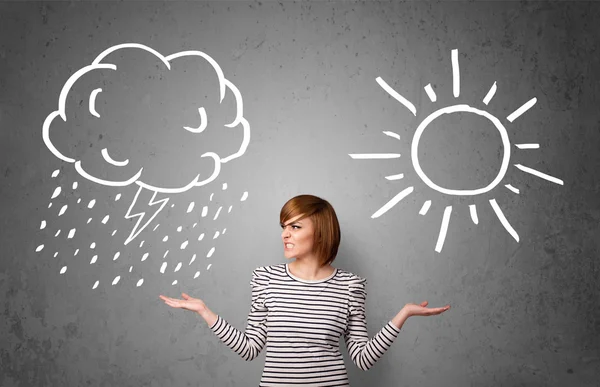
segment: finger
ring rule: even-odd
[[[164,301],[172,304],[181,305],[186,302],[183,300],[176,299],[170,298],[168,298]]]
[[[164,300],[164,302],[170,305],[176,305],[178,301],[171,299],[168,298]]]
[[[174,301],[165,301],[166,304],[172,307],[179,308],[184,308],[184,307],[180,302]]]

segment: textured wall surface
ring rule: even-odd
[[[250,300],[249,276],[253,268],[284,261],[280,240],[279,209],[291,196],[309,192],[327,199],[336,207],[342,228],[342,244],[335,265],[368,279],[368,328],[372,335],[407,303],[428,300],[432,306],[452,305],[442,316],[410,318],[389,352],[368,372],[359,371],[344,354],[353,386],[597,386],[600,379],[600,195],[599,33],[600,4],[583,2],[240,2],[0,2],[0,386],[257,386],[265,355],[246,363],[220,342],[195,313],[165,306],[158,294],[178,297],[182,291],[203,299],[211,309],[239,328],[244,328]],[[172,188],[196,175],[210,177],[216,163],[204,153],[233,154],[244,140],[242,124],[225,129],[239,107],[230,88],[220,104],[219,77],[206,59],[174,58],[170,71],[160,57],[140,49],[114,52],[108,58],[118,69],[99,69],[83,74],[64,97],[64,115],[53,120],[49,135],[68,160],[58,158],[43,141],[43,122],[60,107],[61,92],[75,72],[89,65],[106,49],[124,43],[139,43],[164,56],[195,49],[209,55],[239,92],[251,135],[245,154],[223,164],[212,182],[177,193],[158,193],[154,200],[169,198],[161,212],[148,204],[153,191],[142,189],[131,213],[158,214],[126,245],[138,218],[125,218],[139,185],[106,185],[82,177],[73,161],[98,178],[125,182],[143,165],[141,181]],[[410,149],[419,124],[438,109],[463,103],[497,117],[509,143],[489,118],[467,112],[440,115],[423,131],[417,149]],[[417,174],[413,161],[418,158],[424,174],[439,186],[460,191],[487,187],[500,172],[504,177],[489,191],[476,195],[451,195],[434,190]],[[195,135],[181,126],[198,126],[200,106],[207,108],[207,132]],[[372,215],[409,186],[413,191],[377,218]],[[377,76],[414,106],[415,114],[381,87]],[[401,154],[398,158],[354,159],[349,154]],[[515,167],[517,163],[561,180],[563,185]],[[106,162],[100,150],[107,148],[112,159],[131,163],[121,168]],[[535,104],[511,122],[511,114],[535,97]],[[445,210],[450,206],[447,234],[440,239]],[[94,95],[98,117],[89,109],[92,90],[103,88]],[[483,101],[495,82],[496,92],[486,105]],[[471,218],[470,205],[476,205],[478,224]],[[418,214],[427,200],[432,202],[427,214]],[[429,83],[437,98],[434,103],[425,89]],[[539,144],[539,148],[521,149],[519,144]],[[452,50],[457,50],[457,68],[452,65]]]

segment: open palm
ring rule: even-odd
[[[160,295],[159,297],[168,305],[175,308],[181,308],[196,312],[201,314],[206,308],[205,303],[200,299],[194,298],[183,292],[182,295],[183,299],[177,299]]]
[[[409,303],[405,305],[403,309],[407,316],[426,316],[437,315],[442,313],[446,311],[450,308],[450,304],[443,307],[435,308],[427,308],[428,303],[429,302],[425,301],[419,304]]]

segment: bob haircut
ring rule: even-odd
[[[280,212],[280,222],[282,225],[291,219],[297,216],[302,215],[298,220],[310,217],[314,224],[314,237],[313,251],[319,258],[322,266],[330,264],[335,260],[341,239],[341,233],[338,220],[335,211],[329,202],[316,196],[303,194],[296,196],[286,202]]]

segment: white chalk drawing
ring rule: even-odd
[[[218,63],[202,51],[185,51],[165,56],[144,44],[126,43],[113,46],[103,51],[90,64],[73,73],[64,84],[58,98],[58,108],[47,116],[42,125],[42,138],[47,148],[61,161],[72,164],[76,172],[87,181],[100,185],[118,188],[136,184],[137,189],[123,218],[136,220],[132,229],[119,233],[125,237],[124,245],[128,245],[149,226],[170,200],[172,196],[214,182],[225,164],[244,155],[250,140],[250,126],[244,115],[242,95],[235,85],[227,79]],[[208,161],[212,171],[208,173],[196,173],[185,176],[178,185],[157,183],[157,176],[148,177],[150,168],[137,160],[135,152],[123,158],[109,146],[98,147],[98,158],[112,171],[119,171],[120,176],[95,173],[81,157],[72,155],[72,150],[60,143],[60,128],[66,126],[75,130],[81,130],[70,120],[74,113],[68,104],[70,92],[79,97],[75,87],[84,75],[100,71],[119,75],[119,67],[110,55],[117,52],[124,55],[134,51],[148,55],[159,64],[155,67],[169,73],[184,61],[199,69],[208,69],[208,73],[198,72],[217,80],[218,87],[213,94],[221,106],[225,106],[224,101],[227,96],[232,102],[231,117],[223,126],[234,130],[240,140],[232,145],[233,149],[225,153],[212,150],[197,152],[197,158],[189,162],[194,169],[200,160]],[[87,93],[87,104],[78,112],[91,122],[106,123],[105,101],[113,97],[102,87],[91,87]],[[173,132],[188,136],[205,136],[209,129],[215,129],[215,121],[211,121],[211,110],[202,106],[197,106],[197,119],[192,124],[174,128]],[[216,221],[224,206],[200,205],[202,219],[210,215]],[[88,224],[94,219],[107,227],[116,226],[113,216],[102,214],[97,218],[88,217]],[[89,247],[92,257],[88,264],[95,264],[103,259],[103,254],[95,251],[97,243],[93,242]],[[57,186],[52,192],[51,200],[57,200],[66,195],[64,187]],[[192,213],[197,207],[193,201],[188,204],[185,213],[198,219],[201,215]],[[57,216],[62,216],[73,207],[60,203],[61,207]],[[217,247],[213,243],[206,251],[206,257],[211,258]],[[52,223],[42,219],[39,230],[51,228]],[[67,239],[76,238],[76,228],[69,228]],[[82,208],[89,210],[94,208],[96,200],[92,199]],[[197,90],[190,86],[191,93],[209,94],[209,90]],[[142,262],[150,258],[150,252],[140,252]],[[191,237],[202,242],[205,233],[195,234]],[[183,252],[188,246],[188,239],[178,245]],[[118,250],[112,257],[113,262],[119,259],[122,253]],[[122,276],[115,276],[111,284],[117,286]],[[36,248],[36,252],[41,252],[46,245],[40,243]],[[249,192],[243,192],[240,201],[246,201]],[[136,287],[141,286],[145,280],[136,278]],[[66,273],[67,265],[61,265],[60,275]],[[213,144],[202,137],[203,144],[209,147]],[[52,178],[58,177],[61,170],[57,169],[52,174]],[[221,191],[227,190],[228,184],[222,182]],[[166,260],[159,269],[162,274],[166,267]],[[71,186],[74,191],[79,185],[75,180]],[[120,200],[122,194],[117,192],[114,201]],[[163,242],[169,241],[169,235],[164,235]],[[99,284],[97,280],[91,288],[96,289]],[[200,271],[195,271],[194,278],[200,276]],[[181,232],[184,227],[178,226],[176,232]],[[156,224],[152,231],[156,231],[160,224]],[[114,229],[111,236],[115,236],[118,230]],[[197,258],[195,253],[189,265]],[[151,156],[161,158],[157,152]],[[167,258],[168,248],[162,258]],[[175,137],[172,142],[177,143],[179,139]],[[230,213],[234,205],[228,205]],[[58,228],[55,238],[61,233]],[[209,197],[213,201],[214,191]],[[215,238],[219,235],[219,231],[215,231]],[[188,231],[196,227],[196,222]],[[180,262],[175,271],[181,268]],[[128,272],[134,271],[131,265]],[[139,249],[145,244],[141,241]],[[79,204],[82,199],[77,195]],[[78,248],[74,255],[80,253]],[[48,208],[53,207],[50,201]]]
[[[419,177],[427,186],[436,191],[447,195],[468,196],[479,195],[490,191],[502,182],[510,164],[511,148],[508,133],[501,120],[486,111],[464,104],[450,105],[435,111],[425,118],[417,127],[411,143],[411,159],[414,170]],[[419,141],[423,133],[429,124],[440,116],[455,113],[469,113],[484,117],[491,122],[500,134],[503,148],[503,156],[499,172],[492,182],[484,187],[470,190],[448,189],[440,186],[434,182],[425,174],[420,165],[418,154]],[[416,106],[395,90],[379,76],[376,81],[384,91],[404,106],[416,117],[417,113]],[[414,187],[410,186],[404,189],[386,203],[373,214],[370,218],[378,218],[384,214],[414,191]],[[452,206],[445,206],[440,229],[435,247],[436,252],[441,253],[446,236],[452,211]],[[453,89],[453,97],[460,97],[460,73],[457,49],[452,49],[451,54]],[[519,236],[506,218],[495,199],[490,199],[489,202],[498,219],[509,234],[519,243]],[[513,164],[516,168],[529,174],[560,185],[564,184],[562,180],[531,168],[520,164]],[[391,159],[400,158],[401,154],[391,153],[352,153],[348,155],[354,159]],[[511,123],[534,106],[537,102],[537,98],[532,98],[506,117],[507,122]],[[497,91],[497,85],[495,81],[482,101],[484,105],[488,105]],[[437,102],[437,97],[430,83],[423,87],[431,102]],[[514,144],[516,148],[525,150],[532,149],[539,149],[539,143]],[[474,224],[479,224],[476,206],[470,203],[469,208],[471,218]],[[426,215],[432,204],[431,200],[426,200],[419,211],[419,215]],[[516,194],[520,193],[519,189],[509,184],[504,184],[505,188]],[[399,140],[401,135],[393,132],[386,131],[382,133]],[[386,176],[386,180],[397,180],[403,178],[403,174]]]
[[[126,219],[136,218],[137,222],[124,244],[131,242],[156,217],[169,201],[168,197],[157,199],[157,194],[175,194],[184,192],[194,187],[202,186],[215,180],[221,171],[221,165],[239,157],[245,153],[250,140],[250,125],[243,115],[243,102],[241,94],[235,85],[225,77],[221,68],[215,60],[201,51],[186,51],[164,56],[153,49],[144,45],[135,43],[125,43],[108,48],[97,56],[91,65],[86,66],[77,71],[67,80],[60,93],[57,110],[48,115],[43,124],[42,135],[44,142],[50,151],[58,158],[66,162],[74,164],[76,171],[83,177],[88,180],[99,184],[118,187],[137,184],[139,188],[125,216]],[[81,161],[69,156],[58,150],[54,143],[51,128],[55,119],[60,118],[63,122],[67,122],[66,102],[68,94],[79,78],[88,73],[96,70],[107,69],[118,71],[117,65],[103,61],[107,56],[115,51],[128,49],[143,50],[152,54],[161,61],[166,68],[170,70],[173,63],[182,58],[194,58],[208,62],[217,75],[219,82],[220,100],[223,101],[227,92],[231,92],[235,96],[236,106],[236,112],[235,117],[231,123],[224,125],[230,128],[241,126],[243,133],[243,139],[237,151],[224,157],[212,152],[205,152],[199,157],[213,160],[214,166],[213,173],[209,176],[202,178],[199,173],[188,182],[178,187],[168,187],[146,183],[144,176],[144,166],[141,167],[127,179],[123,180],[110,179],[94,176],[85,169]],[[198,107],[200,122],[199,127],[191,127],[185,126],[181,128],[195,134],[200,134],[206,129],[208,124],[207,113],[204,107]],[[102,88],[96,88],[89,95],[89,113],[96,118],[102,119],[96,108],[97,97],[102,92]],[[116,160],[110,155],[108,148],[102,148],[101,153],[102,157],[108,164],[118,167],[128,166],[130,159]],[[140,194],[145,189],[153,194],[142,209],[133,210]]]

